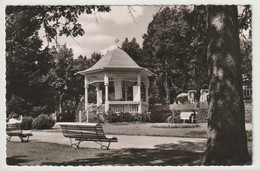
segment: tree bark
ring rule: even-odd
[[[237,6],[208,6],[208,50],[207,50],[209,82],[209,109],[208,113],[209,117],[208,121],[207,140],[207,146],[204,158],[202,164],[205,165],[242,165],[246,163],[248,159],[247,137],[245,127],[245,117],[242,87],[241,62],[239,42],[238,21]]]

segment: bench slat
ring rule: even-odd
[[[86,141],[105,142],[109,142],[110,145],[110,142],[118,142],[117,138],[115,137],[111,138],[107,138],[102,127],[102,125],[98,124],[93,124],[75,123],[62,123],[58,124],[60,125],[62,132],[65,138],[66,137],[71,138],[75,138],[76,141]],[[109,148],[109,147],[110,146],[106,147]]]

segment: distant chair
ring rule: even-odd
[[[246,99],[252,98],[252,87],[247,86],[243,86],[243,97]]]
[[[209,89],[201,89],[200,92],[200,102],[208,102]]]

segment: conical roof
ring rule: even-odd
[[[139,66],[127,53],[120,49],[115,49],[106,53],[98,62],[88,69],[78,72],[78,74],[85,75],[98,72],[107,70],[120,71],[140,71],[144,70],[149,75],[153,74],[152,73],[146,69],[142,67]]]

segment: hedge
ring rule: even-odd
[[[33,120],[32,124],[32,128],[35,129],[50,129],[54,126],[55,122],[52,118],[53,117],[43,114],[40,115]]]

